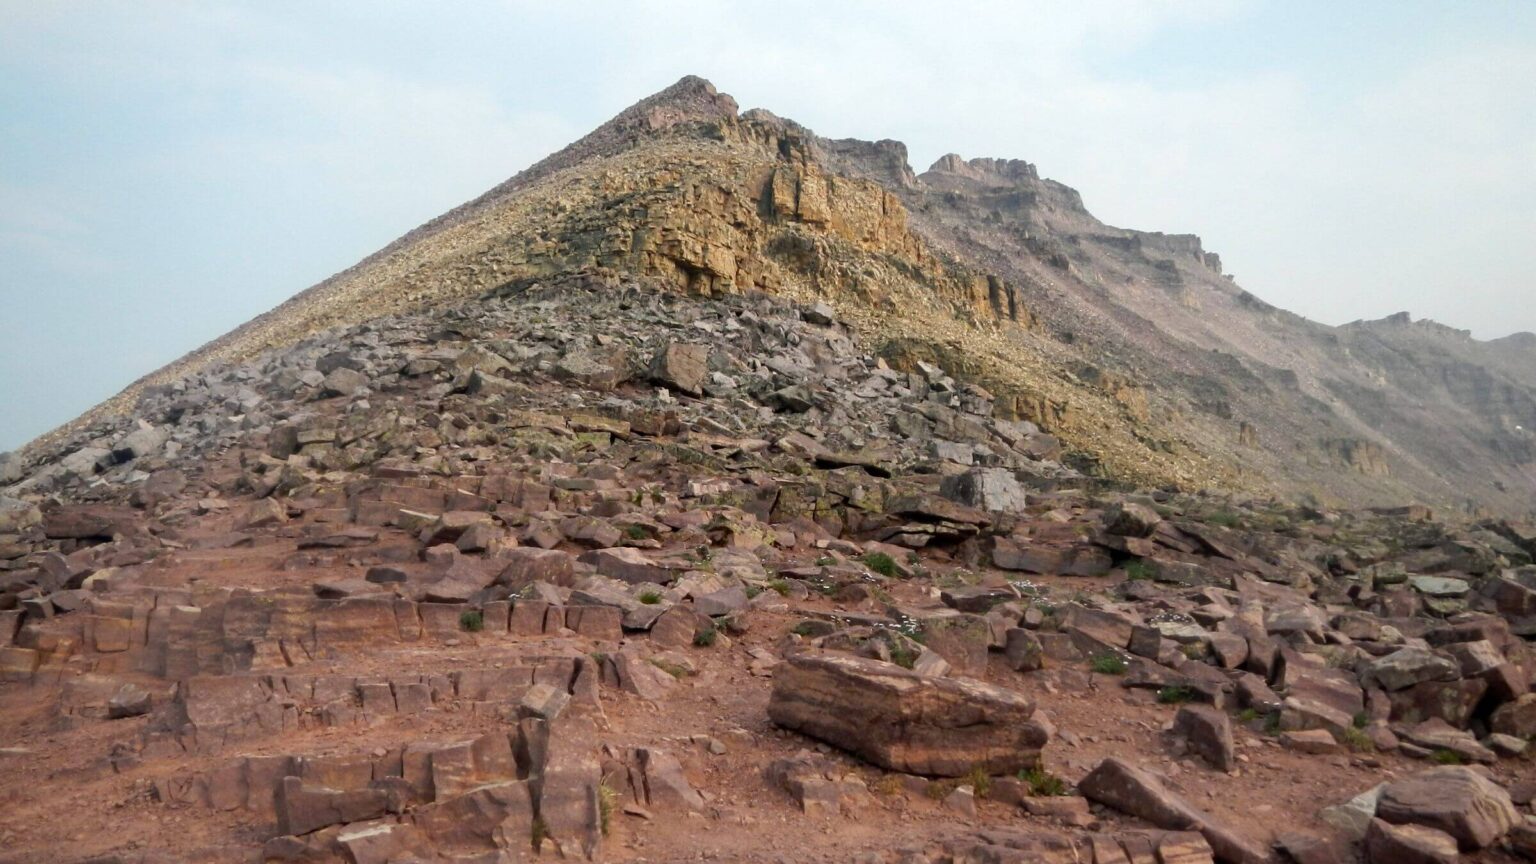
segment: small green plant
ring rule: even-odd
[[[748,599],[752,599],[761,594],[764,589],[760,586],[756,585],[745,585],[744,591]]]
[[[651,590],[640,592],[638,599],[641,604],[648,605],[655,605],[660,603],[663,599],[661,593]]]
[[[825,567],[834,565],[837,560],[830,556],[820,556],[814,562],[816,566]]]
[[[1068,787],[1066,782],[1048,771],[1041,766],[1031,768],[1021,769],[1016,776],[1028,786],[1030,795],[1036,797],[1057,797],[1067,795]]]
[[[1196,698],[1196,692],[1190,687],[1183,685],[1171,685],[1158,689],[1157,694],[1157,701],[1162,704],[1180,704],[1192,701]]]
[[[618,792],[605,783],[600,783],[598,787],[598,798],[601,833],[606,836],[609,832],[612,814],[618,802]]]
[[[979,799],[988,797],[991,787],[991,777],[982,766],[976,765],[968,772],[964,779],[965,783],[971,785],[975,797]]]
[[[693,642],[696,647],[710,647],[714,645],[718,637],[718,628],[712,623],[705,627],[696,631]]]
[[[481,632],[484,628],[484,621],[482,612],[478,610],[465,610],[459,617],[459,623],[462,630],[469,632]]]
[[[1263,732],[1267,735],[1273,736],[1279,734],[1281,727],[1281,720],[1279,712],[1272,712],[1265,717]]]
[[[1090,662],[1090,668],[1096,673],[1111,675],[1122,675],[1127,671],[1128,665],[1125,658],[1117,654],[1111,653],[1104,653],[1093,657]]]
[[[1140,559],[1126,563],[1125,569],[1128,581],[1144,581],[1153,580],[1159,575],[1160,571],[1156,563]]]
[[[820,627],[815,621],[805,620],[798,623],[792,627],[790,632],[795,635],[808,638],[814,637]]]
[[[635,524],[631,524],[625,527],[624,532],[627,537],[632,540],[644,540],[649,538],[649,533],[643,526]]]
[[[1205,656],[1206,650],[1204,643],[1187,643],[1182,646],[1180,650],[1186,658],[1193,660],[1197,660],[1201,659]]]
[[[932,800],[940,801],[947,797],[959,784],[957,780],[946,780],[944,781],[930,781],[925,788],[925,795]]]
[[[897,562],[888,554],[881,552],[872,552],[864,555],[861,560],[871,571],[888,578],[893,578],[897,576],[899,571]]]
[[[1214,511],[1206,515],[1205,521],[1211,524],[1232,528],[1238,527],[1241,522],[1241,517],[1235,512],[1223,510]]]
[[[891,662],[906,669],[913,669],[919,656],[919,651],[904,644],[897,644],[890,649]]]
[[[1369,715],[1364,711],[1354,714],[1352,720],[1352,724],[1355,729],[1365,729],[1369,724]]]
[[[675,679],[682,679],[690,674],[689,669],[683,665],[656,658],[652,658],[649,662],[654,666],[670,675]]]
[[[884,797],[890,797],[901,793],[903,789],[902,778],[896,774],[884,774],[870,787],[873,792]]]
[[[1241,724],[1249,724],[1260,718],[1260,713],[1254,708],[1250,707],[1242,710],[1236,716],[1237,721]]]
[[[1430,760],[1435,763],[1441,765],[1461,765],[1464,761],[1460,754],[1452,750],[1444,748],[1437,748],[1430,753]]]
[[[788,596],[791,590],[788,580],[781,578],[773,578],[767,583],[767,587],[782,596]]]
[[[531,824],[530,833],[530,838],[532,849],[537,853],[541,848],[544,841],[548,836],[548,827],[542,818],[535,818]]]
[[[1353,752],[1363,752],[1367,753],[1376,751],[1374,741],[1360,727],[1351,727],[1343,730],[1340,739],[1341,743]]]

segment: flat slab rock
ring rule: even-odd
[[[1507,791],[1471,767],[1446,766],[1427,770],[1406,778],[1389,783],[1382,790],[1376,812],[1377,818],[1396,825],[1420,825],[1439,830],[1454,837],[1462,851],[1472,851],[1490,846],[1520,822],[1520,817]]]
[[[971,679],[926,676],[890,663],[845,655],[792,655],[777,670],[768,712],[774,723],[834,745],[888,770],[931,776],[959,777],[979,767],[989,774],[1010,774],[1039,764],[1040,751],[1054,730],[1036,716],[1034,703],[1023,695]]]
[[[1158,827],[1171,830],[1196,830],[1208,841],[1217,861],[1227,864],[1257,864],[1269,861],[1271,856],[1257,844],[1237,833],[1165,786],[1157,775],[1112,756],[1104,760],[1078,784],[1079,791],[1090,800],[1142,819]]]

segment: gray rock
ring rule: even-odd
[[[941,493],[944,497],[961,504],[986,511],[1018,513],[1023,511],[1027,504],[1026,493],[1010,470],[999,468],[975,468],[964,473],[945,478],[941,485]]]

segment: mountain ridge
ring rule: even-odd
[[[1091,216],[1078,192],[1021,160],[946,155],[917,175],[899,141],[829,140],[761,108],[739,113],[736,102],[703,79],[690,76],[626,109],[590,133],[469,201],[417,227],[363,260],[129,386],[116,397],[24,447],[26,458],[41,459],[105,417],[128,414],[141,391],[218,363],[236,363],[317,332],[432,303],[510,290],[568,271],[641,276],[666,289],[713,295],[755,290],[834,302],[873,341],[943,335],[924,348],[1000,392],[1007,412],[1058,434],[1094,469],[1135,482],[1262,491],[1364,504],[1424,500],[1455,509],[1523,512],[1536,500],[1530,429],[1536,428],[1536,383],[1514,357],[1536,337],[1479,341],[1449,326],[1386,319],[1329,327],[1270,305],[1238,287],[1196,234],[1167,234],[1112,227]]]

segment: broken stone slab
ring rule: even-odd
[[[1456,840],[1445,832],[1425,826],[1415,825],[1394,825],[1379,819],[1372,819],[1365,835],[1363,848],[1366,864],[1453,864],[1460,859]]]
[[[1130,764],[1116,757],[1105,759],[1078,784],[1079,791],[1090,800],[1145,820],[1159,827],[1171,830],[1194,830],[1202,834],[1209,843],[1217,860],[1229,864],[1257,864],[1271,860],[1268,851],[1192,805],[1181,796],[1168,789],[1159,778],[1147,770]]]
[[[654,562],[641,551],[631,547],[611,548],[590,550],[579,556],[578,561],[594,566],[599,574],[631,584],[653,583],[663,585],[671,584],[679,574],[672,569]]]
[[[299,777],[289,776],[282,779],[276,790],[275,804],[279,833],[286,835],[303,835],[331,825],[344,824],[382,817],[390,810],[389,796],[384,790],[371,788],[343,790],[308,784]]]
[[[947,477],[941,483],[940,492],[945,498],[968,507],[990,512],[1022,513],[1027,505],[1027,496],[1022,486],[1011,471],[1001,468],[975,468],[960,474]]]
[[[697,397],[703,395],[704,384],[708,376],[708,361],[710,352],[708,346],[677,343],[666,344],[653,358],[649,368],[649,375],[652,380],[678,392]]]
[[[1417,648],[1404,648],[1370,662],[1360,676],[1363,687],[1378,686],[1387,691],[1403,690],[1424,682],[1454,680],[1459,674],[1458,662],[1437,653]]]
[[[1462,766],[1444,766],[1426,770],[1412,776],[1385,784],[1376,808],[1376,817],[1393,824],[1423,825],[1443,831],[1455,838],[1463,852],[1486,848],[1501,838],[1521,820],[1507,791],[1475,769]]]
[[[1208,705],[1182,705],[1174,718],[1172,734],[1184,742],[1188,750],[1204,759],[1213,767],[1221,771],[1230,771],[1235,765],[1235,747],[1229,718],[1225,712]]]
[[[801,654],[789,657],[777,669],[768,711],[774,723],[842,748],[888,770],[933,776],[962,776],[978,768],[989,774],[1009,774],[1038,765],[1040,752],[1053,730],[1036,716],[1033,703],[1024,696],[972,679],[928,677],[889,663],[855,657]]]

